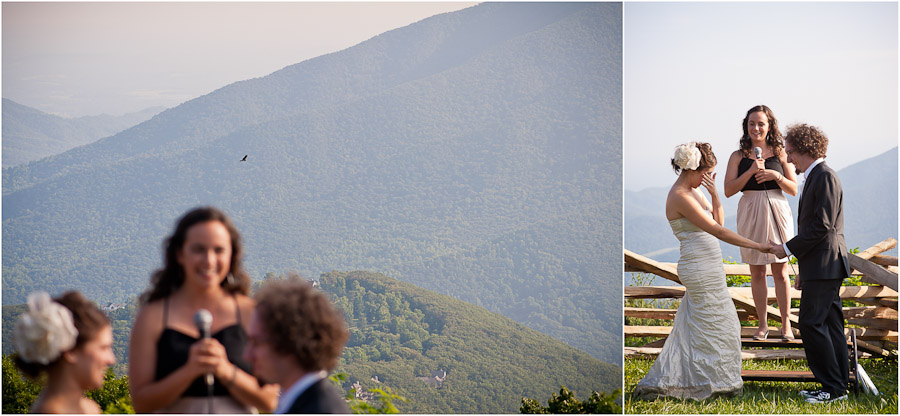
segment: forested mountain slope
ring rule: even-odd
[[[585,353],[484,309],[377,274],[362,272],[343,273],[333,272],[320,277],[321,288],[333,295],[336,303],[345,313],[351,327],[351,337],[338,370],[349,374],[348,385],[358,380],[364,388],[388,387],[411,400],[409,404],[397,404],[403,413],[517,413],[523,397],[547,397],[564,385],[586,396],[593,390],[607,393],[621,387],[621,371],[619,367],[599,361]],[[432,372],[437,372],[439,381],[433,378]]]
[[[293,65],[267,76],[235,83],[166,111],[148,121],[116,135],[34,163],[3,170],[3,303],[22,303],[30,291],[76,288],[101,301],[129,299],[146,287],[151,271],[160,265],[160,245],[177,217],[193,206],[211,204],[221,208],[234,218],[246,241],[246,266],[254,276],[293,269],[311,277],[331,270],[373,270],[485,307],[616,364],[621,361],[621,4],[610,3],[490,3],[438,16],[375,37],[351,48]]]

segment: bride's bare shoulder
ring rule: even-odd
[[[81,401],[81,409],[84,414],[98,414],[102,413],[102,412],[98,404],[94,401],[84,396]]]
[[[672,220],[683,217],[682,211],[687,200],[691,195],[682,188],[673,186],[669,191],[665,202],[666,216],[668,220]]]
[[[667,202],[670,200],[674,201],[690,197],[693,197],[692,192],[681,187],[673,187],[669,191],[667,198]]]

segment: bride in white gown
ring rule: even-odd
[[[715,157],[709,144],[691,142],[677,147],[672,165],[679,177],[668,194],[666,204],[666,215],[674,233],[680,242],[680,256],[677,271],[686,291],[676,314],[673,328],[656,360],[648,373],[636,386],[632,397],[643,399],[653,399],[666,396],[675,398],[700,400],[719,395],[737,395],[742,391],[740,325],[735,308],[727,289],[719,239],[732,244],[767,252],[769,244],[753,242],[722,226],[724,214],[715,186]],[[702,185],[710,193],[709,201],[697,188]]]

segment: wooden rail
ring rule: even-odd
[[[800,349],[781,349],[777,350],[767,349],[756,349],[754,350],[741,350],[741,356],[742,360],[782,360],[787,359],[802,360],[806,359],[804,350]],[[660,354],[662,347],[644,347],[624,347],[623,351],[626,358],[654,358]],[[860,358],[868,358],[873,356],[866,352],[860,352]]]
[[[898,318],[897,257],[880,255],[885,251],[897,247],[897,239],[889,238],[855,255],[849,256],[854,275],[862,275],[862,281],[875,284],[875,286],[841,286],[840,298],[853,300],[866,306],[843,308],[844,316],[851,327],[845,328],[845,334],[855,334],[858,348],[867,353],[881,356],[896,355],[898,338]],[[660,338],[641,347],[626,347],[626,357],[657,354],[671,330],[672,326],[636,326],[630,325],[623,328],[626,337]],[[651,273],[680,284],[676,264],[660,262],[626,250],[624,254],[624,271]],[[624,291],[625,299],[679,299],[686,294],[685,287],[680,286],[625,286]],[[748,287],[729,287],[728,291],[735,305],[740,320],[745,321],[757,320],[755,304],[752,299],[752,290]],[[626,307],[623,312],[626,317],[647,319],[674,320],[676,309]],[[799,352],[787,350],[764,351],[745,352],[744,359],[768,359],[792,357]],[[749,275],[749,266],[744,264],[724,264],[726,275]],[[795,337],[801,337],[797,328],[798,308],[790,309],[788,319],[793,323]],[[767,306],[767,318],[781,323],[780,310]],[[743,327],[741,337],[748,339],[755,333],[757,327]],[[768,305],[776,301],[775,288],[767,288]],[[800,299],[803,292],[789,288],[790,299]],[[769,327],[773,334],[780,334],[779,327]]]
[[[876,268],[893,273],[892,285],[874,281],[869,283],[883,284],[897,291],[897,268],[898,262],[897,257],[883,256],[878,254],[896,247],[897,239],[889,238],[861,252],[857,255],[851,255],[863,260],[871,260],[867,262],[857,262],[851,261],[851,275],[858,276],[879,272],[869,266],[865,263],[873,264]],[[667,279],[681,283],[677,278],[677,263],[665,262],[658,262],[625,249],[625,272],[643,272],[656,274]],[[748,264],[723,264],[726,276],[749,276],[751,271]],[[653,268],[669,271],[664,275],[658,274],[654,271],[647,268],[646,264],[642,264],[643,258],[653,263]],[[771,275],[771,267],[767,265],[766,271],[767,275]],[[878,266],[888,266],[887,269]],[[795,264],[793,271],[798,268]],[[891,276],[885,275],[886,280]],[[887,283],[892,283],[888,279]],[[793,270],[789,267],[789,271]]]
[[[639,270],[655,274],[656,275],[670,280],[680,284],[682,284],[677,275],[677,266],[670,263],[661,263],[651,259],[632,252],[626,249],[624,252],[624,257],[625,265],[639,268]]]
[[[855,269],[860,270],[864,273],[863,281],[867,283],[873,283],[882,285],[891,288],[896,292],[898,289],[898,275],[896,271],[892,271],[884,268],[858,256],[850,254],[850,266]]]
[[[786,371],[764,370],[741,370],[741,376],[744,381],[775,381],[798,382],[816,382],[817,380],[811,371]],[[856,377],[854,373],[849,374],[850,382],[855,382]]]
[[[884,266],[889,266],[898,267],[898,257],[880,255],[876,255],[869,259],[873,263]]]
[[[623,330],[626,337],[667,337],[670,333],[673,327],[667,326],[624,325]],[[898,342],[898,334],[897,330],[866,328],[860,327],[858,328],[845,328],[845,334],[849,336],[850,331],[856,331],[857,339],[864,340],[886,340]],[[754,326],[752,327],[741,327],[741,338],[751,338],[758,329]],[[780,338],[780,328],[776,327],[770,326],[770,337],[775,338]]]
[[[860,307],[845,307],[843,310],[844,318],[850,320],[870,319],[881,320],[898,320],[898,314],[897,310],[885,307],[873,306],[864,306]],[[629,317],[647,319],[654,319],[673,320],[677,309],[624,307],[624,316]],[[737,312],[740,320],[744,321],[757,320],[755,310],[738,309]],[[795,315],[799,313],[799,309],[793,308],[789,311]]]
[[[624,294],[626,299],[654,298],[678,298],[683,297],[685,290],[684,286],[624,286]],[[880,286],[842,286],[840,290],[840,295],[842,299],[860,299],[897,298],[898,292],[886,287]],[[749,298],[753,295],[750,287],[729,287],[728,290],[730,294]],[[800,299],[802,292],[790,287],[789,293],[790,299]],[[770,303],[776,301],[775,288],[769,287],[767,295]]]
[[[888,238],[860,252],[858,255],[860,257],[867,260],[879,255],[879,254],[889,250],[895,248],[897,244],[897,240],[893,238]],[[895,257],[895,266],[897,265]]]

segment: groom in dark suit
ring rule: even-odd
[[[337,413],[351,413],[348,405],[336,388],[328,379],[328,371],[334,368],[349,335],[342,314],[334,308],[326,295],[315,288],[308,282],[295,276],[287,279],[268,280],[258,291],[255,297],[257,305],[249,326],[244,356],[252,365],[254,374],[260,379],[267,382],[280,384],[282,391],[275,413],[306,414]]]
[[[788,128],[785,138],[787,161],[793,163],[798,173],[803,172],[805,180],[801,188],[798,212],[798,235],[782,245],[773,245],[772,252],[780,258],[793,254],[798,259],[799,271],[795,281],[795,288],[802,291],[798,322],[809,367],[822,386],[821,390],[801,392],[809,403],[823,403],[846,399],[846,391],[849,381],[847,341],[844,332],[844,320],[839,292],[842,280],[850,275],[849,259],[843,233],[843,211],[841,183],[834,171],[824,163],[828,139],[819,128],[799,123]]]

